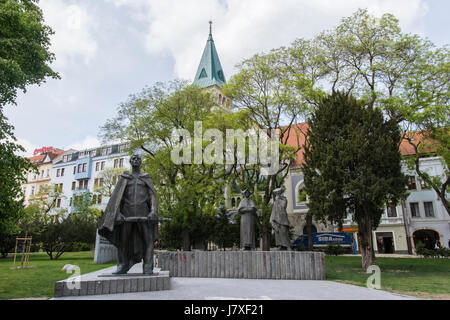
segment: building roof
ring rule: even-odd
[[[288,133],[286,133],[287,141],[283,141],[285,145],[296,147],[296,148],[301,147],[297,153],[297,157],[291,165],[291,169],[296,169],[301,168],[304,163],[303,147],[305,143],[306,137],[307,132],[309,127],[307,123],[303,122],[304,123],[293,124],[290,129]],[[420,151],[423,153],[431,153],[436,152],[435,146],[431,143],[432,141],[421,132],[410,132],[406,134],[401,143],[399,149],[402,156],[414,155],[416,153],[414,147],[409,143],[408,138],[413,138],[412,142],[417,145],[418,142],[422,142],[427,139],[427,143],[423,150]]]
[[[214,42],[212,35],[212,21],[210,21],[210,31],[208,39],[193,83],[197,85],[202,88],[206,88],[214,86],[217,86],[221,88],[226,81],[225,77],[219,58]]]

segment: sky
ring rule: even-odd
[[[209,33],[209,20],[213,20],[213,37],[227,80],[236,72],[235,65],[253,54],[288,45],[297,38],[311,39],[322,31],[337,26],[342,18],[350,16],[359,8],[366,8],[377,17],[385,13],[392,13],[398,18],[403,32],[417,34],[430,40],[438,46],[449,44],[450,23],[447,16],[450,11],[450,1],[444,0],[200,0],[39,0],[46,22],[54,31],[51,50],[57,56],[51,67],[61,75],[61,80],[50,79],[40,86],[30,86],[25,94],[19,93],[16,106],[5,106],[5,113],[15,130],[15,135],[19,142],[27,151],[24,155],[31,155],[34,149],[49,146],[66,150],[71,148],[80,150],[98,146],[101,142],[98,137],[99,127],[115,116],[120,103],[127,101],[129,95],[140,92],[144,87],[176,79],[193,80]]]

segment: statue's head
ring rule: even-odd
[[[242,193],[245,198],[249,198],[251,195],[251,193],[249,189],[245,189]]]
[[[135,155],[131,156],[130,161],[131,166],[134,167],[140,168],[142,162],[142,158],[141,157],[139,154],[133,154]]]
[[[280,195],[284,193],[285,189],[284,185],[283,187],[282,185],[281,187],[274,190],[273,193],[275,195]]]

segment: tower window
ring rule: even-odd
[[[206,78],[207,78],[207,74],[205,69],[203,68],[200,74],[199,79]]]
[[[218,77],[221,81],[225,82],[224,74],[223,74],[222,70],[219,70],[218,73]]]

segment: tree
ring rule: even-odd
[[[366,107],[351,96],[341,93],[334,93],[321,101],[309,119],[308,139],[304,149],[305,163],[303,167],[305,178],[305,187],[309,196],[309,210],[317,219],[321,219],[324,223],[328,221],[341,227],[348,214],[352,214],[353,219],[358,225],[358,232],[361,242],[362,266],[365,270],[372,264],[372,231],[377,228],[386,203],[397,203],[406,193],[406,179],[401,170],[401,156],[398,148],[401,138],[399,126],[392,120],[384,120],[381,110]]]
[[[42,10],[37,6],[38,1],[34,0],[1,0],[0,5],[0,71],[0,106],[10,103],[14,105],[18,90],[25,92],[28,85],[35,84],[42,84],[48,76],[55,79],[60,76],[52,70],[49,65],[55,58],[54,54],[50,52],[50,36],[54,33],[49,26],[45,25]]]
[[[280,48],[282,62],[290,74],[288,78],[304,99],[313,106],[321,95],[320,88],[325,87],[331,92],[338,90],[350,93],[371,108],[380,108],[388,118],[401,124],[405,137],[417,151],[414,157],[409,157],[411,166],[428,186],[433,189],[446,206],[446,210],[450,214],[446,194],[450,181],[448,170],[450,161],[449,136],[448,131],[450,120],[448,109],[450,90],[450,53],[448,45],[438,49],[432,42],[415,35],[403,33],[396,18],[391,14],[383,14],[380,18],[370,15],[367,10],[360,9],[351,16],[342,19],[340,24],[334,28],[323,32],[312,40],[297,39],[287,48]],[[446,172],[443,177],[430,177],[421,169],[419,159],[423,154],[423,150],[430,149],[423,144],[433,144],[434,153],[442,158]],[[409,138],[408,130],[421,131],[422,140],[413,142]]]
[[[238,179],[241,191],[247,189],[263,194],[260,205],[262,214],[259,218],[260,231],[263,241],[263,250],[270,250],[271,236],[270,212],[269,208],[273,195],[273,191],[282,185],[292,163],[301,147],[299,143],[296,147],[288,146],[289,136],[297,136],[297,141],[302,132],[297,127],[293,126],[306,106],[299,98],[298,94],[292,90],[291,85],[286,78],[285,65],[281,64],[281,55],[277,52],[272,52],[268,54],[257,54],[237,65],[239,72],[232,77],[224,87],[224,93],[233,99],[234,106],[239,110],[247,111],[248,122],[243,129],[257,129],[264,130],[270,139],[276,140],[279,156],[275,163],[271,164],[269,172],[263,172],[261,162],[250,166],[246,163],[237,164],[233,170],[235,179]],[[254,195],[254,200],[259,203],[258,195]],[[275,131],[279,137],[272,136]],[[259,154],[263,151],[258,147]]]
[[[42,12],[34,0],[0,0],[0,7],[0,148],[0,233],[5,234],[17,231],[14,226],[20,217],[22,207],[20,200],[23,196],[21,192],[21,184],[26,182],[24,176],[27,171],[34,168],[28,160],[15,154],[26,151],[17,143],[13,132],[14,128],[9,124],[3,113],[3,109],[6,104],[15,104],[18,89],[25,92],[27,85],[43,83],[47,77],[59,78],[58,74],[51,70],[49,65],[56,57],[49,51],[50,43],[49,37],[53,32],[44,22]]]
[[[100,172],[97,176],[98,182],[96,186],[94,186],[94,193],[99,194],[106,197],[111,197],[113,191],[117,183],[120,176],[126,170],[123,168],[107,168]]]
[[[177,243],[181,235],[184,250],[190,250],[192,244],[201,240],[205,241],[209,236],[210,230],[205,230],[205,221],[214,214],[214,208],[223,196],[223,191],[225,180],[223,164],[208,164],[203,161],[196,163],[194,157],[189,157],[189,154],[194,154],[194,142],[202,153],[211,142],[205,142],[201,139],[195,138],[196,122],[202,122],[201,133],[210,128],[216,128],[212,116],[215,103],[211,93],[193,85],[189,85],[185,82],[177,80],[169,83],[159,83],[152,87],[146,88],[139,94],[131,95],[127,102],[120,104],[116,117],[107,121],[100,131],[104,140],[118,139],[129,141],[132,150],[142,149],[145,153],[143,160],[143,170],[151,174],[158,195],[159,213],[161,217],[168,217],[173,220],[161,229],[161,237],[170,240],[171,244]],[[187,161],[180,163],[173,162],[173,151],[178,149],[181,143],[188,155]],[[181,137],[174,138],[172,134],[174,129],[182,129],[190,135],[185,139]],[[165,235],[166,232],[175,232],[175,235]]]
[[[0,196],[0,234],[5,235],[11,234],[18,231],[16,225],[23,212],[22,200],[23,198],[21,184],[26,183],[25,172],[36,170],[36,167],[32,165],[28,159],[14,154],[25,150],[15,142],[16,140],[13,134],[13,127],[6,122],[6,119],[1,112],[0,106]]]

